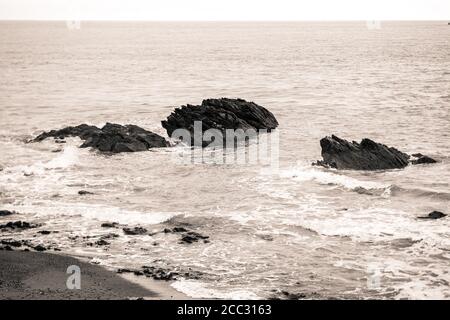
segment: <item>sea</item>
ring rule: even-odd
[[[34,22],[2,21],[0,25],[0,209],[18,211],[19,216],[0,217],[0,222],[20,220],[43,224],[39,230],[57,231],[46,236],[32,229],[21,232],[0,232],[0,238],[24,239],[60,249],[60,253],[75,256],[112,269],[153,266],[185,274],[170,284],[191,298],[246,299],[285,298],[293,295],[307,299],[450,299],[450,219],[424,220],[416,218],[435,210],[450,214],[450,27],[445,21],[397,22],[172,22]],[[101,126],[107,122],[138,125],[168,138],[161,124],[177,106],[201,103],[204,98],[241,98],[264,106],[278,118],[278,168],[269,168],[264,164],[175,161],[191,149],[181,144],[145,152],[108,155],[78,147],[83,142],[77,137],[58,144],[52,138],[38,143],[26,143],[43,131],[84,123]],[[438,160],[437,164],[409,166],[404,169],[369,172],[326,169],[310,165],[321,157],[320,138],[333,134],[351,141],[369,138],[409,153],[420,152]],[[177,225],[210,238],[189,244],[180,241],[181,234],[160,232]],[[125,235],[121,228],[139,226],[149,230],[145,235]],[[118,235],[105,246],[94,245],[99,238],[112,232]],[[115,230],[101,227],[106,221],[120,224]],[[93,194],[79,195],[81,189]]]

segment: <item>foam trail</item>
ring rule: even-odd
[[[74,165],[78,163],[79,157],[79,153],[77,148],[73,146],[67,146],[60,155],[59,155],[42,166],[47,169],[66,168]]]
[[[282,171],[279,175],[283,178],[288,178],[303,182],[304,181],[313,181],[323,185],[337,185],[349,190],[365,193],[364,191],[375,190],[383,191],[384,194],[389,196],[391,185],[388,185],[376,182],[359,180],[348,176],[314,168],[301,167]]]
[[[42,201],[39,206],[30,205],[16,206],[16,210],[26,213],[34,214],[40,217],[46,216],[50,216],[54,219],[59,218],[76,216],[80,216],[89,220],[95,220],[104,222],[113,221],[122,224],[157,224],[162,223],[181,213],[155,212],[149,212],[123,209],[118,207],[108,206],[97,204],[73,203],[69,204],[47,201]]]

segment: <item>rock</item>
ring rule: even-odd
[[[194,141],[194,121],[202,121],[202,133],[210,129],[216,129],[220,131],[225,139],[225,129],[241,129],[246,130],[250,129],[257,130],[266,130],[269,132],[278,126],[278,122],[273,114],[263,107],[251,102],[240,99],[234,99],[222,98],[220,99],[210,99],[204,100],[200,106],[188,105],[177,108],[173,111],[165,121],[162,121],[162,125],[171,137],[175,130],[180,129],[187,129],[190,133],[190,141],[183,141],[188,144],[205,147],[212,141],[200,141],[204,139],[198,139],[199,141]]]
[[[411,155],[417,159],[415,159],[411,160],[411,164],[415,165],[422,164],[432,164],[437,163],[437,161],[427,156],[423,155],[419,153],[417,154],[416,154]]]
[[[4,239],[6,240],[1,240],[1,244],[4,245],[10,246],[13,247],[20,247],[24,244],[20,241],[12,240]]]
[[[190,244],[196,242],[197,242],[200,240],[207,239],[210,237],[208,236],[204,236],[198,233],[190,231],[183,235],[181,239],[181,243],[185,243]]]
[[[3,216],[7,216],[12,215],[17,213],[13,211],[4,210],[0,210],[0,217]]]
[[[406,167],[409,163],[410,156],[396,149],[373,141],[369,139],[364,139],[359,143],[353,141],[352,143],[333,135],[332,136],[321,139],[320,143],[322,150],[323,161],[316,162],[315,165],[319,165],[338,169],[361,170],[375,170],[398,169]]]
[[[437,211],[433,211],[426,216],[421,216],[417,218],[422,219],[438,219],[446,217],[447,215],[441,212]]]
[[[167,281],[176,280],[176,278],[179,274],[180,273],[165,270],[161,268],[152,267],[148,267],[144,266],[143,269],[143,274],[156,280],[162,280]]]
[[[39,142],[49,137],[55,137],[60,140],[70,136],[79,136],[84,142],[80,147],[82,148],[91,147],[102,152],[110,152],[115,153],[145,151],[151,148],[167,147],[169,144],[164,138],[154,133],[134,125],[123,125],[108,123],[101,128],[84,124],[73,127],[68,127],[58,130],[52,130],[41,134],[34,139],[33,142]]]
[[[126,273],[133,273],[133,271],[129,269],[123,268],[121,268],[117,270],[118,275],[119,274]]]
[[[81,195],[93,195],[94,193],[88,191],[82,190],[78,191],[78,194]]]
[[[36,245],[38,246],[33,247],[34,250],[40,252],[45,251],[48,249],[46,248],[45,247],[41,245]]]
[[[43,230],[42,231],[38,231],[38,233],[43,235],[47,235],[51,234],[51,231]]]
[[[116,228],[118,225],[118,223],[114,222],[110,223],[102,223],[101,226],[103,228]]]
[[[113,233],[109,233],[111,234],[108,234],[101,236],[100,240],[112,239],[120,237],[118,236],[120,235]]]
[[[171,230],[176,233],[181,232],[187,232],[188,230],[182,227],[175,227]]]
[[[266,241],[272,241],[274,240],[273,236],[272,236],[268,234],[257,234],[258,237]]]
[[[109,245],[110,243],[103,239],[101,239],[95,242],[95,244],[99,246]]]
[[[8,222],[7,224],[1,225],[0,224],[0,229],[22,230],[24,230],[38,227],[41,225],[26,222],[24,221],[16,221],[14,222]]]
[[[147,233],[147,229],[140,227],[136,227],[132,228],[123,228],[123,232],[127,235],[142,235]]]

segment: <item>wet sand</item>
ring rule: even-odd
[[[62,299],[66,300],[89,299],[115,300],[144,298],[145,299],[183,299],[187,297],[170,287],[169,283],[151,280],[146,278],[129,275],[125,277],[100,266],[90,264],[68,256],[44,253],[17,251],[0,251],[0,299],[12,299],[16,300],[29,299],[47,300]],[[69,276],[66,269],[72,265],[79,266],[81,271],[81,289],[68,289],[66,283]]]

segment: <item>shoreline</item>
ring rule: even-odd
[[[140,277],[130,274],[125,275],[116,273],[101,266],[95,265],[67,255],[41,252],[11,251],[0,251],[0,299],[7,300],[90,300],[114,300],[133,299],[166,300],[178,300],[189,299],[189,297],[171,287],[169,282]],[[78,266],[80,270],[80,289],[68,289],[66,283],[71,274],[66,272],[69,266]]]

